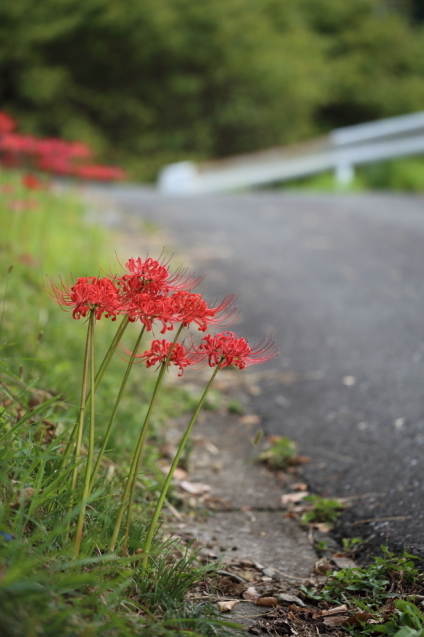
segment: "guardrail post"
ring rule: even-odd
[[[354,178],[355,174],[354,166],[349,163],[344,162],[342,163],[337,163],[335,170],[335,177],[337,184],[342,187],[345,187],[351,184]]]
[[[167,165],[159,172],[158,185],[159,191],[165,194],[194,194],[198,189],[198,173],[196,165],[190,161],[184,161]]]

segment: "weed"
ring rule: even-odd
[[[0,190],[0,220],[4,229],[0,251],[0,269],[11,276],[0,280],[0,305],[3,345],[0,354],[0,618],[2,637],[25,637],[36,634],[42,637],[122,636],[215,635],[233,634],[235,627],[222,619],[207,605],[194,605],[183,599],[189,588],[205,577],[205,569],[197,564],[195,556],[163,541],[154,528],[149,549],[152,557],[145,577],[141,575],[140,547],[145,545],[152,508],[161,491],[164,479],[154,466],[157,455],[152,446],[143,461],[145,475],[137,475],[137,490],[134,501],[137,518],[128,528],[128,556],[122,556],[108,552],[123,484],[129,470],[129,452],[133,444],[133,431],[146,416],[146,407],[139,408],[140,402],[150,395],[154,381],[146,379],[146,373],[138,366],[128,386],[130,390],[123,400],[116,431],[112,433],[105,453],[116,462],[105,459],[93,480],[91,495],[85,498],[83,491],[84,481],[78,478],[72,491],[69,486],[77,466],[85,464],[85,448],[81,448],[81,457],[63,454],[76,418],[75,398],[80,380],[75,370],[80,366],[83,337],[81,330],[68,330],[62,310],[49,304],[41,285],[43,272],[66,269],[80,277],[98,268],[97,262],[105,258],[100,249],[109,242],[103,231],[85,224],[83,207],[72,197],[61,198],[51,191],[37,191],[34,195],[38,203],[30,209],[11,209],[12,198],[24,195],[20,180],[10,173],[7,180],[14,182],[11,190]],[[105,430],[105,416],[115,402],[117,382],[122,375],[123,362],[116,356],[98,392],[98,443]],[[155,425],[193,405],[193,397],[179,388],[170,387],[163,394],[164,401],[155,420]],[[95,342],[102,356],[115,329],[103,321]],[[71,541],[79,515],[84,527],[77,560],[72,550]],[[58,388],[65,391],[66,400],[54,396]],[[134,340],[134,326],[130,325],[128,334]],[[58,342],[64,356],[58,357]]]
[[[359,547],[362,543],[362,539],[360,538],[342,538],[342,545],[343,553],[355,553],[355,552]]]
[[[232,399],[228,404],[227,406],[228,412],[234,414],[238,415],[242,415],[244,413],[244,409],[243,406],[240,401],[236,399]]]
[[[414,562],[417,558],[405,552],[400,556],[396,556],[386,548],[382,547],[383,556],[374,558],[374,563],[367,567],[347,568],[332,573],[322,589],[314,598],[341,604],[356,600],[360,600],[369,607],[375,608],[382,604],[391,595],[390,588],[398,588],[405,584],[410,584],[421,578]]]
[[[295,442],[286,437],[273,436],[273,442],[271,446],[259,454],[259,461],[264,462],[272,469],[286,469],[290,466],[295,463],[298,456],[297,446]]]
[[[316,544],[314,545],[316,550],[319,554],[325,553],[328,549],[328,542],[324,540],[320,540],[314,543]]]
[[[316,494],[306,496],[301,503],[311,503],[312,508],[301,515],[301,522],[304,524],[308,524],[314,522],[332,524],[337,520],[341,512],[342,507],[340,503],[337,499],[328,499]]]

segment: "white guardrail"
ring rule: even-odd
[[[424,154],[424,111],[417,113],[380,120],[373,122],[333,130],[329,135],[310,142],[289,147],[278,148],[216,161],[199,164],[187,161],[167,165],[161,170],[158,181],[158,190],[164,194],[178,194],[182,195],[218,193],[267,184],[308,176],[333,169],[339,184],[346,185],[353,179],[355,166],[393,158]]]

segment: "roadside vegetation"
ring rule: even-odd
[[[3,0],[0,7],[0,106],[19,120],[25,133],[87,142],[106,161],[124,166],[135,180],[153,180],[161,166],[172,161],[215,158],[304,140],[338,127],[420,110],[424,100],[424,50],[422,2],[402,0],[286,0],[282,2],[274,0],[205,0],[200,4],[191,0],[124,0],[64,0],[58,5],[57,0]]]
[[[328,172],[312,177],[293,180],[278,184],[283,190],[297,190],[331,192],[361,192],[369,190],[388,190],[417,193],[424,192],[424,157],[413,157],[381,162],[366,166],[356,167],[354,178],[350,184],[341,186],[337,183],[334,172]]]
[[[405,551],[402,555],[396,555],[382,546],[382,555],[374,558],[369,566],[359,567],[352,563],[349,567],[327,572],[327,579],[317,588],[302,586],[301,590],[305,598],[317,602],[321,609],[321,615],[328,626],[334,628],[339,627],[354,635],[374,635],[381,634],[397,637],[423,637],[424,633],[423,593],[424,587],[424,576],[417,567],[417,558]],[[345,552],[351,555],[355,552],[354,548]]]
[[[136,365],[126,394],[85,514],[82,540],[77,558],[72,540],[83,503],[83,479],[77,479],[73,490],[68,487],[74,471],[85,462],[87,449],[83,447],[80,455],[67,463],[63,451],[78,415],[85,336],[84,320],[69,326],[70,317],[47,296],[48,277],[60,271],[72,273],[73,280],[112,266],[107,260],[117,239],[89,222],[86,208],[74,193],[61,194],[44,182],[31,189],[25,184],[24,173],[0,172],[0,222],[3,228],[0,249],[0,569],[0,621],[2,637],[105,635],[225,635],[230,629],[212,605],[185,602],[186,592],[212,572],[196,560],[196,551],[189,546],[180,546],[162,532],[153,535],[149,568],[142,568],[140,553],[153,510],[165,480],[157,464],[163,423],[173,416],[193,409],[198,400],[174,384],[166,389],[153,417],[137,491],[127,552],[112,553],[109,548],[125,477],[129,470],[136,428],[140,426],[155,379],[148,376],[141,365]],[[104,414],[110,412],[127,362],[117,355],[110,365],[106,381],[96,393],[98,436],[102,437],[107,423]],[[95,338],[100,360],[115,330],[112,323],[103,320]],[[134,340],[133,326],[129,326],[128,341]]]
[[[199,548],[165,533],[163,508],[176,512],[170,503],[173,475],[186,458],[191,431],[203,406],[210,408],[217,400],[208,393],[218,372],[225,367],[243,368],[265,362],[277,355],[274,341],[264,339],[255,346],[228,330],[208,335],[208,329],[231,325],[239,318],[232,294],[211,306],[195,291],[202,279],[183,268],[171,269],[169,260],[133,257],[111,263],[105,260],[117,238],[89,223],[85,208],[74,195],[57,192],[48,179],[27,172],[0,172],[0,221],[5,229],[0,248],[1,290],[0,343],[0,623],[3,637],[94,635],[225,635],[239,627],[223,620],[207,598],[189,602],[186,594],[218,570],[198,559]],[[161,471],[158,462],[161,425],[188,410],[187,426],[176,449],[168,452],[171,465]],[[170,366],[175,366],[179,378],[188,366],[211,368],[204,388],[198,397],[179,386],[166,386]],[[64,270],[70,275],[57,277]]]

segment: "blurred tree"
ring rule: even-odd
[[[0,7],[0,107],[18,117],[27,131],[87,141],[108,161],[122,162],[140,177],[152,176],[161,164],[182,158],[217,157],[304,139],[337,126],[420,109],[424,101],[424,41],[422,28],[410,25],[406,17],[383,9],[385,0],[202,0],[40,0],[2,0]]]

